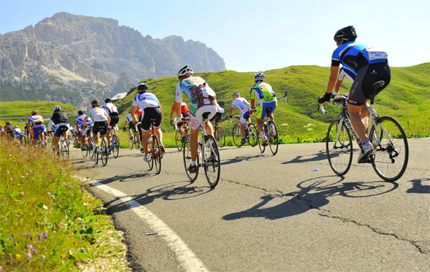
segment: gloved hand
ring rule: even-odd
[[[325,93],[323,97],[319,97],[318,99],[318,103],[324,103],[330,101],[331,97],[332,94],[330,93]]]

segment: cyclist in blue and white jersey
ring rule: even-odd
[[[78,112],[78,117],[75,122],[77,131],[80,136],[81,148],[81,150],[86,150],[85,141],[85,137],[91,137],[91,128],[93,127],[94,123],[91,118],[87,118],[85,125],[83,123],[86,116],[84,112],[80,109]]]
[[[43,117],[39,114],[37,110],[33,110],[35,111],[32,111],[27,124],[28,131],[31,131],[32,135],[32,144],[36,146],[37,141],[40,138],[41,141],[45,141],[45,136],[44,131],[45,133],[46,129],[44,125],[44,121]]]
[[[160,127],[162,119],[162,110],[161,105],[157,97],[152,93],[148,92],[149,88],[148,84],[144,83],[140,83],[137,87],[139,93],[133,100],[131,112],[131,116],[133,120],[133,124],[137,123],[136,113],[138,108],[141,108],[143,112],[141,119],[140,127],[142,134],[141,140],[144,153],[144,161],[148,162],[151,158],[148,148],[148,141],[149,131],[151,123],[151,118],[156,120],[154,125],[155,129],[154,133],[158,137],[160,144],[160,148],[163,153],[164,151],[164,146],[162,142],[162,133]]]
[[[100,101],[96,99],[91,102],[91,104],[92,108],[89,110],[83,121],[83,125],[86,129],[86,125],[88,120],[89,119],[93,120],[94,123],[92,129],[94,147],[93,145],[94,152],[97,148],[98,144],[98,134],[100,131],[101,138],[104,139],[105,137],[111,120],[109,116],[105,110],[100,107]]]
[[[258,129],[262,136],[262,144],[267,146],[267,137],[265,133],[263,125],[264,123],[264,118],[267,114],[267,119],[274,120],[273,113],[275,111],[277,104],[276,94],[273,90],[270,84],[264,82],[266,76],[262,73],[257,73],[254,75],[255,85],[251,89],[251,107],[254,109],[256,106],[256,115],[257,125]],[[258,99],[258,103],[257,108],[254,100]],[[269,111],[269,113],[266,112]]]
[[[174,119],[174,124],[181,120],[181,104],[184,94],[190,99],[190,107],[189,122],[191,129],[190,144],[191,164],[187,170],[191,173],[195,173],[197,169],[198,136],[200,131],[200,125],[203,125],[203,115],[207,114],[207,120],[213,119],[217,111],[216,94],[210,87],[205,80],[200,77],[193,76],[193,70],[188,64],[179,70],[178,75],[179,82],[176,87],[175,106],[176,116]],[[205,123],[205,131],[207,135],[213,135],[213,130],[211,122],[207,121]]]
[[[233,95],[233,99],[234,99],[231,106],[230,111],[229,121],[231,122],[233,111],[236,108],[240,110],[240,118],[239,120],[241,128],[242,139],[241,143],[243,144],[246,142],[245,135],[245,124],[250,122],[249,121],[249,112],[251,108],[251,104],[243,97],[240,97],[240,93],[238,92],[234,92]]]
[[[354,26],[348,26],[337,31],[334,38],[338,48],[334,50],[332,57],[331,72],[325,95],[319,99],[318,103],[324,103],[330,100],[333,88],[335,86],[340,64],[346,69],[357,74],[351,88],[348,99],[348,113],[353,127],[362,143],[361,147],[362,151],[359,156],[358,163],[364,163],[369,155],[373,153],[374,148],[370,142],[365,130],[366,128],[362,120],[365,117],[362,112],[362,106],[373,96],[375,96],[387,86],[391,79],[391,72],[388,64],[387,53],[385,52],[355,41],[357,36]],[[379,81],[383,82],[381,86],[373,94],[372,85]]]

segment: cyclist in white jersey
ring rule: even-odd
[[[116,136],[117,135],[116,126],[119,121],[119,114],[117,108],[112,102],[110,98],[105,99],[105,103],[102,107],[108,114],[111,119],[111,120],[108,131],[107,132],[107,142],[108,148],[109,146],[108,152],[110,152],[112,148],[110,143],[111,139],[110,134],[110,130],[113,130],[113,132]]]
[[[128,130],[130,139],[133,139],[133,135],[132,130],[135,132],[137,132],[137,128],[135,127],[133,123],[133,119],[131,115],[131,108],[129,111],[129,114],[127,114],[126,119],[124,125],[123,131],[125,131],[127,127],[127,122],[128,124]]]
[[[132,105],[131,115],[133,120],[133,124],[137,123],[136,113],[139,106],[143,111],[143,115],[142,113],[140,128],[142,132],[142,136],[141,140],[143,148],[144,154],[144,161],[148,162],[151,158],[151,154],[149,154],[148,145],[148,141],[149,131],[151,123],[151,119],[155,119],[154,132],[158,138],[160,143],[160,148],[163,154],[164,152],[164,146],[162,142],[162,133],[160,128],[162,117],[162,109],[159,101],[157,97],[152,93],[148,93],[149,87],[146,83],[140,83],[137,87],[139,93],[134,99]]]
[[[85,124],[84,125],[84,120],[86,116],[82,110],[79,110],[78,113],[79,116],[78,117],[76,120],[76,127],[79,137],[80,135],[81,148],[82,150],[86,150],[85,143],[85,136],[90,137],[92,137],[91,133],[91,129],[94,124],[94,123],[91,118],[87,118],[87,120]],[[86,127],[85,129],[83,128]]]
[[[104,109],[100,108],[100,101],[98,100],[93,100],[91,103],[92,107],[89,111],[83,122],[84,126],[86,127],[87,120],[90,118],[94,121],[94,125],[92,129],[93,134],[94,150],[96,149],[98,142],[98,132],[100,132],[101,138],[105,138],[111,119],[107,113]]]
[[[233,111],[236,108],[240,110],[240,120],[242,139],[242,144],[244,144],[246,140],[245,137],[245,125],[248,121],[249,124],[249,112],[251,108],[251,105],[245,98],[241,97],[239,92],[234,92],[233,95],[233,99],[234,99],[231,106],[230,111],[229,121],[231,122]]]

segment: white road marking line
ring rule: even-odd
[[[158,231],[160,236],[166,241],[168,245],[176,255],[178,260],[186,271],[209,271],[204,265],[175,232],[171,229],[165,223],[149,210],[122,192],[101,183],[96,182],[92,185],[116,197],[125,204],[130,207],[132,211],[149,225],[154,230]]]

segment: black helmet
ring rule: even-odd
[[[84,114],[85,113],[81,110],[79,110],[78,113],[79,116]]]
[[[349,27],[345,27],[339,30],[335,33],[334,39],[336,43],[340,41],[355,41],[357,37],[357,34],[354,27],[352,26],[347,26]]]
[[[140,83],[137,87],[139,93],[143,93],[148,91],[149,87],[148,84],[144,83]]]
[[[110,98],[106,98],[105,101],[105,103],[110,103],[112,100]]]
[[[95,101],[94,99],[91,103],[92,107],[99,107],[100,105],[100,101],[95,99]]]
[[[183,67],[179,70],[178,74],[178,78],[179,78],[188,74],[193,74],[193,68],[192,70],[191,66],[187,65]]]
[[[31,115],[38,115],[38,111],[37,110],[33,110],[31,113]]]

